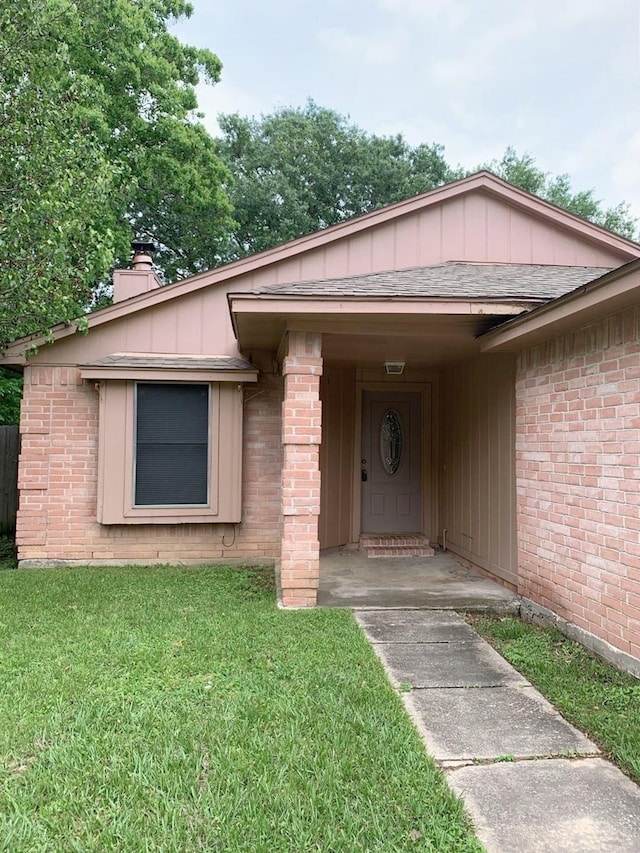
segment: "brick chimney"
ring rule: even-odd
[[[131,245],[133,252],[132,264],[130,269],[113,270],[113,302],[117,303],[160,287],[161,283],[153,269],[152,255],[155,250],[154,244],[150,242],[138,241],[133,241]]]

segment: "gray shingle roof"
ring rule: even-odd
[[[86,365],[84,367],[146,368],[192,370],[227,371],[243,371],[256,369],[251,363],[243,359],[224,356],[178,356],[155,354],[140,354],[116,353]]]
[[[506,264],[447,262],[436,265],[332,279],[269,285],[248,292],[257,295],[336,297],[374,297],[474,299],[478,298],[499,299],[547,300],[559,297],[609,272],[611,268],[554,266],[529,264]]]

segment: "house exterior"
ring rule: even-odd
[[[535,608],[550,610],[599,644],[634,661],[640,652],[640,247],[484,172],[170,286],[159,287],[146,256],[114,275],[114,304],[91,315],[87,337],[63,327],[27,361],[21,340],[4,354],[9,363],[25,365],[17,540],[21,566],[165,562],[277,562],[283,606],[314,606],[323,548],[357,544],[363,534],[423,534],[519,592]]]

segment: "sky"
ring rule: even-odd
[[[533,156],[540,168],[553,174],[569,173],[574,191],[592,189],[607,207],[626,200],[640,219],[640,0],[314,0],[192,0],[195,14],[172,28],[183,42],[213,50],[223,62],[221,83],[197,89],[207,128],[217,136],[216,116],[221,113],[261,116],[284,106],[302,106],[309,98],[344,115],[367,132],[386,135],[403,134],[410,144],[440,143],[448,163],[471,169],[501,157],[508,145]]]

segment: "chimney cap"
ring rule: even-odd
[[[141,239],[136,239],[131,242],[131,247],[135,254],[153,254],[156,249],[156,245],[152,242],[147,240]]]

